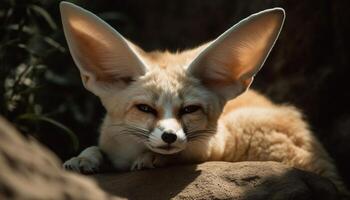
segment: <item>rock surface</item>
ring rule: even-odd
[[[337,191],[331,182],[316,175],[291,168],[275,162],[242,162],[238,163],[216,162],[210,162],[198,165],[176,166],[160,169],[147,170],[125,173],[101,174],[91,177],[70,173],[61,169],[61,164],[57,157],[34,140],[23,137],[8,123],[0,117],[0,199],[45,200],[55,199],[60,200],[70,199],[75,200],[82,199],[86,200],[127,199],[224,199],[249,200],[272,199],[276,200],[293,199],[304,200],[311,199],[328,200],[337,199]],[[95,183],[93,179],[97,180],[100,186]]]
[[[121,198],[132,199],[164,199],[223,199],[246,200],[259,200],[272,199],[276,200],[295,199],[302,200],[311,199],[326,200],[336,199],[336,191],[332,184],[326,180],[314,174],[287,167],[279,163],[273,162],[241,162],[237,163],[217,162],[209,162],[199,165],[177,166],[161,169],[156,169],[117,174],[101,174],[95,176],[101,187],[107,191]]]
[[[94,182],[83,176],[63,171],[60,162],[56,156],[44,147],[32,139],[26,139],[21,135],[8,123],[4,119],[0,117],[0,200],[48,200],[52,199],[63,200],[73,199],[76,200],[106,200],[112,198],[101,190]]]

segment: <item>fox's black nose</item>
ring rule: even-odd
[[[176,141],[177,137],[177,135],[173,133],[167,132],[163,132],[162,136],[161,137],[163,141],[169,144],[170,144]]]

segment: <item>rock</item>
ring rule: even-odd
[[[49,200],[53,199],[62,200],[106,200],[112,198],[101,190],[93,181],[86,177],[61,170],[61,163],[55,155],[44,147],[34,140],[25,138],[16,131],[10,124],[0,117],[0,200]]]
[[[55,200],[82,199],[86,200],[141,199],[226,199],[249,200],[272,199],[276,200],[293,199],[300,199],[304,200],[311,199],[328,200],[337,199],[337,190],[331,182],[312,173],[302,171],[274,162],[241,162],[237,163],[219,162],[210,162],[198,165],[188,165],[124,173],[102,174],[88,177],[68,172],[61,169],[61,163],[56,156],[33,139],[24,138],[7,122],[0,117],[0,199],[12,200]],[[98,181],[99,187],[93,179]]]
[[[153,169],[126,173],[112,174],[100,174],[94,176],[102,188],[112,194],[121,198],[133,199],[217,199],[252,200],[262,200],[270,199],[279,200],[292,199],[305,200],[309,199],[328,200],[337,199],[337,193],[335,187],[329,181],[314,174],[291,168],[276,162],[241,162],[237,163],[219,162],[208,162],[198,165],[176,166],[160,169]]]

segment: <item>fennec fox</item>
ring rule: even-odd
[[[85,173],[97,172],[103,161],[103,153],[117,170],[136,170],[157,167],[175,163],[195,163],[207,161],[278,161],[297,168],[314,172],[329,178],[340,188],[343,188],[332,161],[318,140],[313,136],[299,111],[291,106],[277,105],[253,90],[248,90],[255,76],[262,66],[275,42],[283,25],[285,15],[283,9],[279,8],[270,9],[251,15],[226,31],[216,39],[197,48],[176,53],[164,52],[146,52],[126,39],[111,27],[92,13],[70,3],[62,2],[60,7],[65,35],[73,58],[80,71],[83,84],[90,91],[99,97],[107,112],[101,127],[98,145],[85,149],[80,155],[63,163],[65,168]]]

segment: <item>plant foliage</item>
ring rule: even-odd
[[[58,1],[49,0],[45,1],[31,0],[24,1],[16,0],[2,0],[0,10],[0,114],[14,123],[19,130],[27,135],[31,135],[40,140],[64,158],[74,153],[80,148],[89,144],[92,140],[85,140],[80,138],[89,136],[95,139],[95,133],[101,118],[101,109],[96,98],[89,94],[82,88],[78,73],[69,55],[61,28],[61,24],[58,12]],[[82,145],[78,146],[81,139]]]

